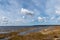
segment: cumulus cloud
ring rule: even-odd
[[[8,24],[9,22],[7,21],[9,21],[7,17],[3,16],[0,16],[0,25],[4,25],[3,26]]]
[[[45,17],[38,17],[38,22],[45,23],[49,23],[49,21],[52,22],[51,19],[53,18]]]
[[[56,14],[60,15],[60,10],[58,10],[57,9]]]
[[[54,23],[58,22],[58,20],[59,18],[54,17],[56,16],[53,16],[49,17],[38,17],[38,22],[47,23]]]
[[[58,15],[60,15],[60,6],[56,6],[55,9],[55,13]]]
[[[33,13],[35,12],[22,8],[21,11],[22,14],[31,15],[35,14]]]
[[[4,23],[8,23],[8,21],[9,21],[7,17],[3,17],[1,19],[3,24]]]
[[[42,17],[38,17],[39,21],[40,20],[44,19]]]
[[[38,17],[38,21],[40,22],[44,20],[42,17]]]
[[[15,25],[15,21],[16,23],[15,19],[14,21],[11,21],[13,20],[5,16],[1,16],[0,19],[0,26],[10,26],[8,25],[12,26],[10,25]]]

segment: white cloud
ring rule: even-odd
[[[8,23],[8,21],[9,21],[7,17],[2,17],[2,23]]]
[[[21,17],[24,19],[25,17],[26,16]]]
[[[33,13],[35,12],[22,8],[21,11],[22,14],[31,15],[35,14]]]
[[[60,6],[56,6],[55,9],[55,13],[58,15],[60,15]]]
[[[42,17],[38,17],[38,21],[40,22],[44,20],[43,19]]]
[[[58,10],[57,9],[56,14],[60,15],[60,10]]]
[[[0,16],[0,25],[5,26],[3,25],[8,25],[9,23],[9,22],[8,18],[4,16]]]
[[[39,21],[40,20],[44,19],[42,17],[38,17]]]

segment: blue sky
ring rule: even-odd
[[[22,26],[27,25],[60,25],[60,0],[0,0],[0,26],[19,26],[24,25]]]

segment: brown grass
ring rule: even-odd
[[[58,26],[59,27],[47,28],[47,30],[46,31],[43,29],[43,30],[41,30],[40,32],[32,32],[32,33],[30,33],[28,35],[18,35],[19,34],[19,31],[18,32],[12,32],[8,34],[0,34],[0,39],[3,39],[3,38],[8,38],[8,40],[54,40],[55,38],[60,38],[60,27]],[[43,33],[45,33],[44,35]],[[26,31],[26,28],[25,31]],[[22,32],[20,31],[20,32]],[[29,30],[29,29],[28,29]],[[24,31],[24,30],[23,31]],[[50,31],[50,32],[49,32]],[[43,32],[43,33],[42,32]],[[48,32],[49,32],[49,33]]]

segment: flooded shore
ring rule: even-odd
[[[24,40],[25,37],[26,37],[26,40],[30,38],[31,38],[31,40],[33,39],[34,36],[37,36],[42,34],[42,37],[43,37],[43,35],[47,36],[48,37],[50,38],[50,36],[49,35],[52,35],[53,34],[53,30],[56,30],[56,27],[58,29],[59,28],[60,29],[60,26],[36,26],[34,27],[32,26],[32,27],[31,26],[29,27],[29,26],[28,27],[23,27],[22,29],[21,27],[17,27],[17,26],[15,27],[15,26],[12,26],[10,27],[10,26],[8,26],[7,27],[5,26],[5,27],[3,26],[3,27],[0,27],[0,40],[17,40],[18,38],[19,40]],[[58,32],[56,31],[57,33],[60,32],[59,29]],[[38,40],[39,38],[35,39]],[[51,33],[51,34],[48,34],[48,33]],[[44,34],[45,32],[46,34]],[[29,37],[30,35],[31,37]],[[39,36],[40,38],[41,36]],[[28,36],[29,38],[27,38]],[[57,34],[60,35],[60,34]],[[54,28],[55,27],[55,29]],[[34,34],[36,34],[34,35]],[[52,28],[53,28],[53,29]],[[38,33],[38,34],[37,33]],[[48,35],[48,36],[47,36]],[[33,37],[32,37],[33,36]],[[51,37],[52,37],[52,36]],[[31,37],[32,37],[32,38]]]

